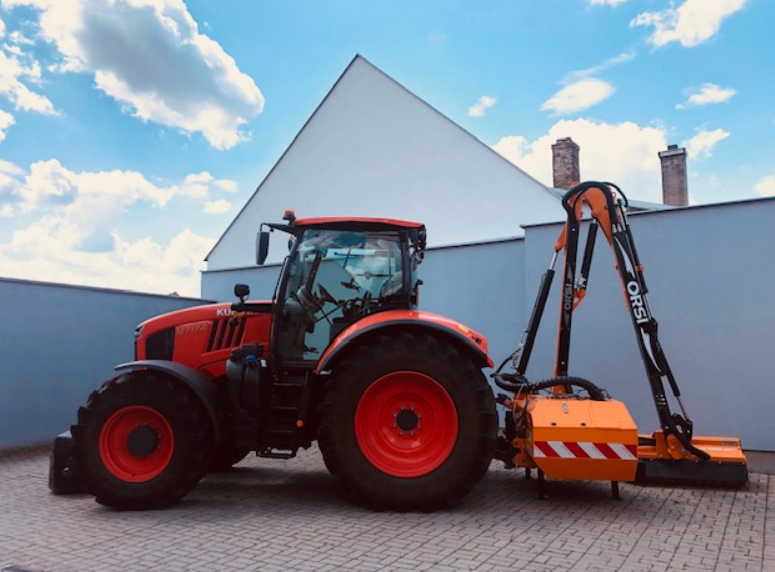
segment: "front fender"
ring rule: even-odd
[[[120,372],[130,371],[149,370],[157,371],[168,374],[188,386],[199,399],[205,408],[212,422],[216,443],[221,440],[223,433],[222,423],[216,408],[219,396],[218,388],[214,383],[197,371],[185,365],[165,360],[140,360],[117,365],[114,369]]]
[[[316,374],[326,371],[336,358],[356,340],[367,334],[399,327],[421,328],[450,338],[468,350],[474,358],[477,367],[493,367],[493,361],[488,355],[488,346],[487,339],[477,332],[452,319],[430,312],[406,310],[391,310],[371,315],[356,322],[341,332],[328,347],[321,357],[316,368]]]

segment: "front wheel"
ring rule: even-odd
[[[327,466],[356,500],[377,509],[412,510],[433,510],[458,503],[484,476],[493,457],[497,430],[497,418],[492,393],[482,374],[467,355],[462,354],[453,346],[430,335],[404,332],[377,338],[337,365],[329,382],[321,409],[321,421],[318,434],[321,449]]]
[[[162,508],[175,503],[195,487],[208,468],[213,438],[211,424],[203,405],[188,388],[164,376],[144,371],[126,374],[105,383],[98,391],[92,392],[86,405],[78,410],[78,423],[72,426],[72,453],[77,474],[84,489],[96,497],[97,502],[118,509],[140,510]]]

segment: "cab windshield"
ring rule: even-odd
[[[346,326],[367,314],[387,308],[399,303],[407,305],[409,279],[404,277],[401,240],[399,231],[355,232],[319,229],[308,229],[299,237],[294,253],[289,262],[288,278],[283,293],[283,303],[288,316],[292,317],[294,324],[280,336],[293,336],[293,340],[287,340],[278,347],[293,348],[286,359],[316,360],[328,345]]]
[[[339,301],[365,297],[375,299],[400,293],[403,280],[396,280],[396,276],[402,269],[401,251],[398,233],[360,233],[325,230],[309,230],[302,235],[296,254],[295,266],[290,272],[298,271],[298,284],[292,285],[289,281],[289,289],[305,286],[311,279],[314,283],[311,287],[314,293],[321,294],[326,291]],[[317,266],[316,273],[312,274],[313,265]]]

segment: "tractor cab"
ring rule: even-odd
[[[417,268],[422,259],[425,245],[425,227],[418,223],[384,219],[349,219],[331,218],[295,219],[292,214],[286,214],[287,224],[267,224],[270,230],[259,233],[257,259],[260,264],[266,260],[269,244],[269,234],[275,230],[291,234],[290,251],[284,262],[274,297],[274,333],[271,350],[275,363],[287,366],[313,367],[326,349],[348,326],[369,315],[388,310],[410,310],[416,307],[420,282],[417,276]]]

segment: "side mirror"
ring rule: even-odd
[[[234,287],[234,294],[240,301],[244,303],[245,299],[249,296],[250,292],[250,287],[246,284],[236,284]]]
[[[256,251],[256,261],[257,265],[263,265],[268,255],[269,247],[269,231],[260,231],[257,236]]]

